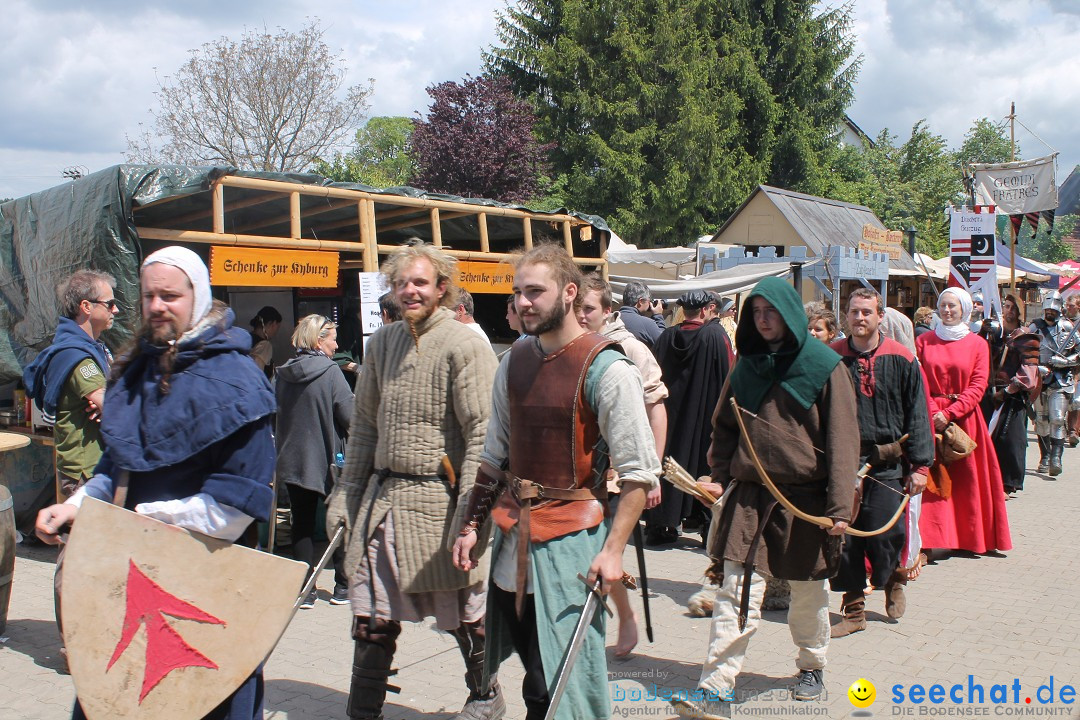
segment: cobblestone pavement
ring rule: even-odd
[[[956,715],[1080,717],[1078,704],[1068,704],[1070,688],[1080,687],[1080,608],[1075,520],[1080,514],[1080,449],[1065,451],[1066,471],[1056,479],[1029,473],[1026,490],[1007,504],[1015,547],[1007,553],[982,556],[955,555],[934,561],[908,589],[908,611],[898,623],[885,617],[882,592],[869,595],[869,629],[831,643],[826,679],[827,696],[818,703],[795,703],[786,695],[794,674],[794,651],[782,612],[766,612],[758,634],[753,638],[739,682],[734,717],[920,717]],[[699,588],[706,562],[696,536],[691,534],[669,549],[647,550],[655,643],[641,642],[630,660],[609,662],[609,679],[615,717],[670,718],[670,708],[653,694],[695,688],[707,642],[709,620],[688,616],[684,602]],[[0,717],[51,720],[68,717],[75,692],[70,677],[61,673],[51,595],[54,549],[19,547],[8,624],[0,640]],[[344,718],[352,654],[348,607],[327,604],[333,577],[329,571],[321,578],[320,603],[298,614],[266,667],[268,720],[313,720]],[[465,699],[461,659],[454,640],[425,623],[405,627],[396,660],[401,695],[391,695],[385,711],[386,720],[453,717]],[[519,692],[522,671],[515,658],[501,672],[513,719],[524,715]],[[868,710],[857,711],[846,696],[847,687],[861,677],[875,684],[878,698]],[[943,685],[944,703],[920,698],[916,685],[929,692],[934,684]],[[995,685],[1006,685],[1006,704],[995,704]],[[833,620],[839,609],[839,594],[832,594]],[[632,552],[627,551],[628,570],[637,572]],[[609,625],[609,648],[614,645],[615,623]],[[961,705],[948,698],[955,684]],[[1053,702],[1043,705],[1052,686]],[[1034,467],[1033,442],[1028,465]],[[980,686],[986,702],[978,704]],[[640,593],[632,601],[640,608]]]

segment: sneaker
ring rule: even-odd
[[[731,704],[727,701],[711,699],[678,699],[669,701],[680,718],[693,718],[699,720],[731,720]]]
[[[506,704],[502,691],[496,690],[489,693],[486,698],[470,697],[458,715],[451,720],[500,720],[506,716]]]
[[[336,586],[332,596],[329,601],[330,604],[335,605],[344,605],[349,603],[349,595],[347,586]]]
[[[304,599],[299,606],[300,609],[312,609],[317,601],[317,592],[313,589]]]
[[[813,670],[801,670],[798,676],[794,689],[794,696],[795,700],[803,701],[818,700],[821,696],[823,692],[823,670],[819,669]]]

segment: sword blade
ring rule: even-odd
[[[555,714],[561,698],[565,691],[572,669],[590,626],[593,617],[600,602],[601,579],[597,577],[596,581],[588,591],[587,598],[565,654],[557,672],[555,686],[551,693],[549,706],[545,716],[545,720],[554,720]]]
[[[636,522],[633,531],[633,538],[638,564],[638,570],[642,595],[644,620],[647,638],[650,643],[654,641],[653,630],[651,624],[651,614],[649,600],[648,582],[645,561],[643,533],[641,523]]]
[[[313,590],[317,582],[319,573],[325,568],[337,547],[341,542],[345,532],[345,527],[344,523],[339,523],[336,530],[319,562],[312,571],[308,580],[301,591],[294,604],[293,611],[294,615],[303,599]]]

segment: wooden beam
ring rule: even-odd
[[[487,221],[487,214],[483,212],[478,214],[479,236],[481,252],[489,252],[490,250]]]
[[[233,228],[236,232],[249,233],[254,230],[260,229],[290,222],[291,215],[286,214],[268,218],[266,218]],[[322,206],[313,206],[303,209],[301,217],[306,219],[344,208],[355,207],[355,201],[334,201]]]
[[[281,196],[274,192],[271,196],[264,195],[260,195],[230,202],[225,204],[225,215],[233,211],[271,202],[278,200]],[[213,213],[212,208],[195,211],[178,216],[168,218],[168,222],[173,225],[180,225],[206,219],[212,217]]]
[[[564,245],[567,253],[573,258],[573,247],[571,231],[571,226],[568,220],[561,222]]]
[[[436,247],[442,247],[441,221],[440,214],[440,210],[437,208],[430,208],[430,219],[432,239],[432,244]]]
[[[610,268],[606,261],[607,260],[608,244],[608,237],[606,233],[600,233],[600,256],[604,258],[605,262],[602,268],[602,277],[605,282],[610,282]]]
[[[219,183],[215,183],[212,188],[212,230],[216,233],[224,233],[224,186]]]
[[[522,219],[523,224],[524,244],[527,251],[532,249],[533,245],[532,224],[532,219],[528,217]]]
[[[302,249],[349,252],[363,252],[364,247],[361,243],[342,241],[327,241],[304,238],[288,238],[252,235],[226,234],[189,230],[174,230],[159,228],[151,228],[135,227],[139,238],[165,241],[274,248]]]
[[[402,221],[395,223],[379,226],[379,230],[383,232],[431,223],[430,216],[426,216]],[[440,220],[447,220],[474,214],[473,213],[455,212],[447,212],[445,213],[440,213]],[[439,211],[436,207],[431,211]],[[440,244],[441,242],[441,228],[440,230]]]
[[[294,192],[290,194],[290,233],[291,237],[297,239],[301,237],[301,213],[300,192]]]
[[[218,181],[230,187],[238,187],[282,193],[298,192],[304,195],[316,197],[330,197],[355,200],[362,198],[381,204],[394,205],[403,207],[436,208],[475,213],[484,212],[490,215],[506,217],[533,217],[540,221],[557,222],[568,222],[576,226],[585,222],[570,215],[560,214],[532,213],[520,210],[495,206],[482,206],[466,203],[374,193],[357,190],[316,185],[299,185],[294,183],[231,175],[225,175]]]
[[[451,249],[443,247],[440,251],[450,256],[465,260],[472,260],[484,262],[497,262],[510,261],[516,257],[514,253],[482,252]],[[605,259],[598,258],[579,257],[581,258],[572,258],[573,262],[579,265],[601,267],[607,264]],[[390,245],[378,245],[378,253],[383,254],[390,254],[399,250],[400,246]]]

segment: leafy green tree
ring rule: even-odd
[[[1018,243],[1017,252],[1021,255],[1041,262],[1056,263],[1071,259],[1077,259],[1071,245],[1064,241],[1065,237],[1071,235],[1077,227],[1078,215],[1065,215],[1056,218],[1053,230],[1048,232],[1048,224],[1044,222],[1040,223],[1038,233],[1033,235],[1030,226],[1025,220],[1018,235]]]
[[[315,163],[315,172],[339,182],[359,183],[380,188],[408,185],[416,171],[416,165],[411,146],[413,122],[410,118],[381,116],[372,118],[356,132],[354,148],[347,154],[337,153],[331,162],[320,159]]]
[[[716,227],[738,206],[758,183],[769,182],[808,192],[819,190],[828,174],[818,155],[835,144],[835,134],[851,96],[851,83],[858,64],[851,59],[850,6],[819,12],[800,0],[775,0],[763,3],[734,3],[724,0],[524,0],[500,14],[499,43],[485,55],[489,69],[509,77],[519,96],[529,98],[537,109],[540,140],[558,143],[551,159],[555,173],[566,178],[567,194],[578,208],[605,215],[622,236],[643,246],[678,244]]]
[[[986,118],[981,118],[975,122],[971,129],[965,134],[963,143],[956,153],[956,160],[962,167],[974,163],[994,163],[1007,162],[1013,159],[1013,149],[1011,141],[1006,131],[1006,126],[1002,123],[995,123]]]

